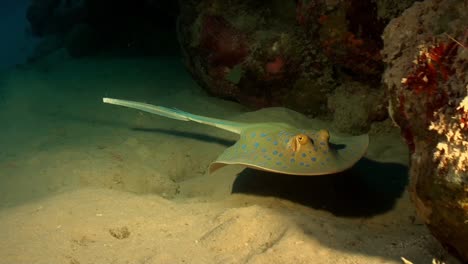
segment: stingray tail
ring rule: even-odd
[[[213,118],[202,116],[196,115],[173,108],[168,108],[160,106],[157,106],[140,102],[125,100],[109,98],[103,98],[103,102],[109,104],[118,105],[139,110],[150,113],[166,117],[173,119],[184,121],[192,121],[226,130],[235,133],[240,134],[243,127],[244,127],[248,124],[244,123],[236,122]]]

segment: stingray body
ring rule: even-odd
[[[331,134],[326,130],[307,130],[294,127],[288,124],[272,122],[264,123],[248,123],[236,122],[196,115],[179,110],[132,101],[108,98],[103,98],[103,102],[106,103],[128,107],[182,121],[192,121],[208,125],[239,134],[240,138],[234,145],[226,149],[210,166],[210,173],[226,165],[233,164],[240,164],[255,169],[285,174],[309,176],[331,174],[343,171],[354,165],[366,152],[369,140],[367,134],[356,136],[342,137]]]

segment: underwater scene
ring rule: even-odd
[[[4,0],[0,5],[0,251],[0,264],[239,264],[318,264],[322,263],[367,264],[455,264],[468,263],[468,1],[464,0],[360,0],[177,0]]]

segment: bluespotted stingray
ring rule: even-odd
[[[138,102],[108,98],[103,98],[103,102],[111,104],[123,106],[182,121],[192,121],[226,130],[240,135],[240,139],[232,146],[228,148],[211,164],[209,169],[211,173],[226,165],[238,164],[255,169],[284,174],[309,176],[331,174],[343,171],[351,167],[363,157],[367,150],[369,139],[367,134],[356,136],[341,137],[330,133],[326,130],[311,130],[299,129],[285,123],[268,122],[264,123],[247,123],[230,121],[191,114],[180,110]]]

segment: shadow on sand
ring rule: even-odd
[[[369,159],[364,158],[352,168],[338,174],[319,176],[295,176],[271,173],[249,169],[242,171],[235,180],[232,190],[233,193],[243,193],[279,197],[302,204],[309,207],[328,211],[337,216],[354,217],[367,217],[383,213],[392,209],[396,201],[403,193],[408,182],[407,167],[399,164],[375,162]]]
[[[230,140],[219,137],[213,136],[208,135],[200,133],[189,132],[177,130],[166,129],[152,128],[147,128],[136,127],[132,128],[133,131],[146,132],[159,133],[169,135],[186,138],[189,138],[205,142],[210,142],[222,145],[228,147],[233,145],[236,141],[234,140]]]

